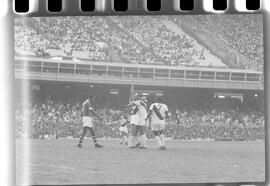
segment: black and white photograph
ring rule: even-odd
[[[19,16],[14,19],[14,121],[16,149],[16,185],[129,184],[201,183],[224,183],[239,182],[244,183],[265,182],[265,98],[264,89],[264,49],[263,14],[205,14],[203,15],[149,15],[101,16],[72,16],[30,17]]]

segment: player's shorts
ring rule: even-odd
[[[123,126],[125,127],[120,127],[119,130],[120,132],[127,133],[128,135],[128,130],[127,126]]]
[[[165,123],[163,122],[152,122],[151,125],[151,130],[154,131],[160,131],[165,129]]]
[[[133,124],[137,125],[139,123],[139,119],[138,116],[134,115],[131,115],[130,118],[130,123]]]
[[[83,124],[83,127],[93,127],[92,118],[87,116],[83,116],[82,120]]]
[[[133,136],[137,136],[138,134],[143,135],[146,133],[146,126],[135,125],[131,126],[133,127],[131,131],[131,135]]]

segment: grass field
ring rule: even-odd
[[[152,140],[147,141],[148,149],[129,149],[127,146],[119,144],[119,140],[99,140],[105,147],[101,149],[95,149],[92,140],[85,140],[83,149],[76,148],[78,140],[74,139],[53,140],[49,141],[45,140],[28,140],[16,139],[16,183],[19,185],[27,183],[28,184],[103,184],[116,183],[120,184],[131,183],[176,183],[234,182],[262,182],[265,178],[265,154],[263,142],[221,142],[213,141],[209,142],[203,141],[167,141],[168,151],[158,151],[156,142]],[[24,144],[29,144],[29,155],[27,155]]]

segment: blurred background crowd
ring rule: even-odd
[[[78,60],[85,61],[108,62],[143,64],[148,64],[201,67],[230,68],[258,70],[263,71],[263,22],[262,15],[198,15],[194,16],[129,16],[95,17],[35,17],[26,19],[22,18],[15,19],[14,31],[15,33],[15,52],[17,56],[30,56],[57,59],[63,57],[69,57]]]
[[[264,140],[264,113],[255,109],[243,107],[225,108],[216,106],[211,103],[202,105],[193,105],[187,108],[177,106],[171,107],[170,111],[172,115],[167,121],[165,133],[168,138],[174,139],[197,140]],[[28,130],[28,137],[41,139],[46,137],[61,138],[77,138],[80,136],[82,127],[82,117],[81,112],[82,108],[81,103],[66,103],[59,101],[48,100],[44,102],[38,102],[28,105],[28,109],[22,108],[22,104],[17,104],[15,112],[16,133],[17,137],[24,137]],[[119,138],[120,134],[119,130],[120,124],[115,123],[111,125],[106,124],[119,120],[122,115],[127,113],[124,107],[108,107],[104,105],[96,105],[96,112],[104,119],[103,123],[97,120],[94,120],[94,124],[99,138]],[[148,138],[154,138],[150,130],[148,130],[147,135]]]

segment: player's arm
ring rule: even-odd
[[[125,123],[124,123],[120,126],[122,127],[126,126],[129,122],[130,121],[126,120]]]
[[[83,117],[84,113],[84,105],[81,110],[80,116]]]
[[[166,119],[170,117],[169,114],[169,112],[167,111],[165,111],[165,117]]]
[[[137,99],[136,101],[132,101],[134,102],[128,104],[127,107],[139,106],[140,104],[140,103]]]
[[[149,118],[150,120],[150,118],[153,113],[154,112],[150,109],[145,120],[146,122]]]
[[[91,113],[92,114],[96,117],[101,121],[103,121],[103,119],[97,114],[96,113],[91,106],[89,109]]]
[[[128,107],[131,108],[129,107],[135,106],[137,105],[133,102],[131,103],[130,103],[126,106]]]
[[[153,105],[154,107],[153,103],[150,107],[146,118],[145,121],[149,120],[153,113]]]
[[[149,110],[147,116],[145,120],[147,124],[147,126],[150,130],[151,128],[151,116],[153,112],[152,110]],[[149,122],[146,121],[150,120],[149,121]],[[151,107],[150,106],[150,108],[151,108]]]
[[[167,120],[170,116],[170,113],[169,113],[167,105],[165,105],[165,117]]]

